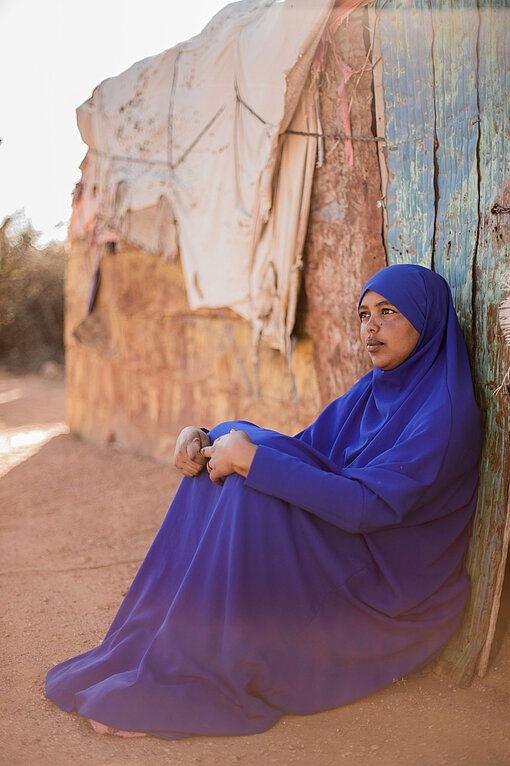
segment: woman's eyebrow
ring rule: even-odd
[[[395,306],[390,301],[386,300],[382,300],[382,301],[376,303],[374,307],[387,306]],[[365,304],[361,304],[359,307],[359,311],[364,310],[368,310],[368,308]]]

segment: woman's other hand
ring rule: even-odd
[[[186,477],[191,478],[199,474],[206,464],[206,459],[201,453],[201,449],[211,444],[209,436],[198,427],[190,426],[183,429],[179,435],[176,444],[174,455],[174,465]]]
[[[201,449],[202,456],[208,460],[207,467],[211,481],[221,486],[225,477],[233,473],[237,473],[245,477],[247,476],[257,448],[245,432],[232,429],[229,434],[220,437],[210,446]]]

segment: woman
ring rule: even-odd
[[[311,426],[293,438],[240,422],[220,424],[207,435],[198,429],[185,429],[176,448],[176,463],[186,475],[159,532],[101,646],[51,669],[47,679],[47,695],[65,710],[75,710],[94,721],[97,731],[147,733],[170,739],[197,734],[244,734],[265,731],[285,712],[304,714],[338,706],[359,698],[428,663],[441,649],[458,626],[469,588],[463,564],[467,526],[475,504],[480,436],[479,412],[473,396],[468,359],[447,283],[438,275],[417,265],[397,265],[379,271],[364,286],[359,305],[361,338],[373,362],[373,370],[323,412]]]

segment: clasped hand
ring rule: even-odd
[[[257,447],[251,441],[246,432],[233,429],[228,433],[215,440],[213,444],[201,450],[201,454],[208,460],[207,467],[210,479],[216,484],[221,486],[225,478],[232,473],[237,473],[243,476],[247,476]]]
[[[236,472],[243,476],[247,476],[257,447],[251,441],[245,432],[232,429],[230,433],[220,437],[211,445],[210,438],[205,432],[198,428],[190,426],[182,430],[177,441],[174,456],[174,464],[186,477],[191,478],[199,474],[206,465],[210,477],[213,482],[221,486],[225,478],[229,475]]]
[[[176,445],[174,455],[174,465],[186,477],[191,478],[200,473],[206,464],[206,459],[201,453],[201,449],[211,444],[209,436],[199,428],[190,426],[183,429],[179,435]]]

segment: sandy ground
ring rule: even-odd
[[[379,766],[444,765],[497,766],[510,763],[510,636],[507,632],[500,652],[485,679],[476,679],[471,688],[458,688],[432,674],[400,681],[374,695],[342,708],[306,717],[285,716],[270,732],[248,737],[224,738],[199,738],[170,742],[153,738],[126,740],[94,734],[87,722],[73,714],[65,714],[43,697],[45,671],[53,664],[96,645],[101,640],[164,515],[179,480],[174,468],[114,450],[85,443],[65,432],[64,382],[32,376],[15,377],[0,369],[0,498],[1,520],[0,605],[2,660],[0,667],[0,763],[10,766],[169,766],[228,764],[293,766],[369,765]]]

